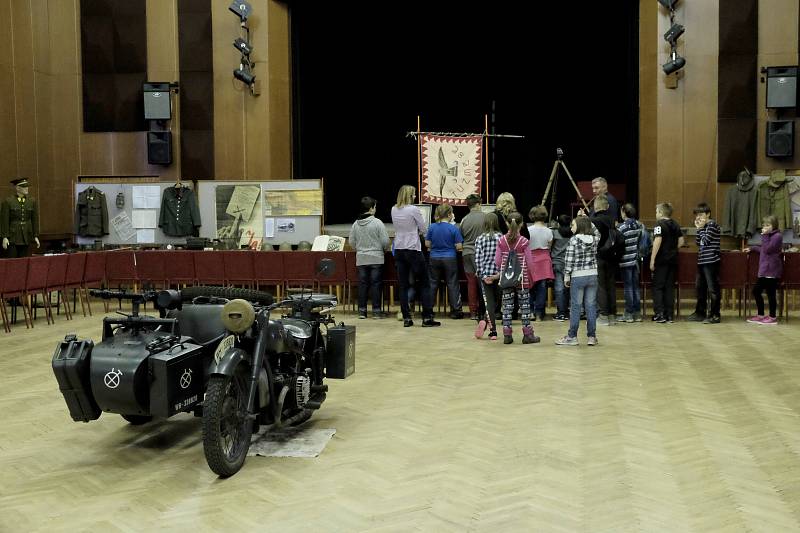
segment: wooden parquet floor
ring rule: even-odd
[[[143,531],[389,531],[682,532],[800,532],[800,320],[774,327],[753,325],[729,316],[720,325],[630,323],[599,329],[600,346],[556,347],[552,341],[566,332],[566,323],[535,323],[542,344],[521,345],[519,326],[515,345],[472,339],[473,322],[445,320],[440,329],[405,328],[395,320],[345,320],[358,326],[356,374],[344,381],[329,380],[330,398],[309,423],[338,431],[317,459],[249,458],[239,475],[219,481],[204,464],[199,419],[186,415],[136,428],[112,414],[88,424],[72,423],[49,365],[56,342],[69,332],[100,339],[99,317],[46,325],[41,318],[30,332],[20,325],[0,339],[0,530],[9,532],[62,531],[134,532]]]

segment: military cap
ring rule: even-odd
[[[17,178],[15,179],[10,181],[11,184],[17,186],[23,187],[27,187],[29,186],[27,178]]]

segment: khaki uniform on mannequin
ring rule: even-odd
[[[28,180],[23,177],[10,181],[16,188],[16,195],[5,199],[0,207],[0,234],[2,234],[2,246],[9,258],[22,257],[29,255],[29,248],[33,242],[39,249],[40,243],[38,236],[38,209],[35,200],[28,198]]]

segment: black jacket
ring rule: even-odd
[[[103,192],[93,187],[91,187],[79,193],[76,205],[76,234],[83,237],[101,237],[109,234],[108,223],[108,212],[107,208],[106,197]]]
[[[164,190],[159,218],[159,226],[165,235],[179,237],[194,236],[198,234],[197,230],[201,225],[200,213],[193,190],[186,187],[170,187]]]

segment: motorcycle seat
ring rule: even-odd
[[[227,333],[222,321],[222,305],[210,304],[185,304],[181,310],[172,310],[166,315],[170,318],[177,318],[180,335],[190,337],[199,344],[205,346],[218,341]]]

